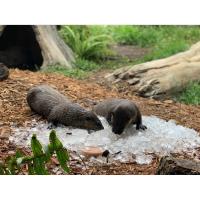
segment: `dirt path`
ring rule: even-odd
[[[152,50],[148,48],[142,48],[138,46],[130,45],[122,45],[116,44],[111,47],[112,51],[114,54],[114,56],[111,56],[110,59],[113,60],[111,65],[117,65],[117,67],[119,62],[120,64],[121,65],[130,65],[130,63],[134,63],[132,62],[143,58]],[[91,74],[87,79],[88,81],[99,84],[108,88],[111,89],[111,87],[109,83],[108,84],[104,78],[106,75],[114,71],[108,67],[104,67],[104,69],[99,70],[97,74],[97,72],[91,73]],[[120,88],[121,87],[117,88],[120,89]],[[107,64],[106,62],[105,65]]]
[[[113,45],[112,49],[116,54],[116,55],[119,59],[124,58],[128,58],[126,59],[133,60],[138,59],[143,57],[150,52],[150,49],[148,48],[142,48],[138,46],[130,45],[120,45],[116,44],[118,45]]]
[[[4,158],[8,155],[13,154],[16,149],[16,147],[8,141],[8,138],[11,133],[10,126],[14,123],[20,126],[25,126],[27,122],[33,119],[42,120],[39,116],[32,114],[26,102],[26,96],[28,89],[34,85],[41,84],[50,84],[64,94],[70,96],[74,102],[77,102],[87,108],[91,108],[94,103],[109,98],[118,97],[132,99],[141,109],[143,115],[154,115],[167,120],[172,119],[176,120],[176,122],[200,132],[200,106],[189,106],[178,103],[174,103],[170,101],[162,102],[149,99],[145,99],[131,95],[125,92],[117,93],[115,89],[109,90],[106,88],[94,83],[89,83],[86,81],[81,81],[73,79],[57,74],[48,74],[37,72],[14,70],[10,70],[10,78],[0,83],[0,136],[0,158]],[[154,160],[153,164],[149,165],[125,164],[104,166],[98,167],[100,166],[93,167],[85,171],[81,171],[75,168],[73,173],[82,174],[154,174],[157,164],[157,160]]]

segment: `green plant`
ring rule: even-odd
[[[43,148],[39,141],[36,137],[36,135],[33,135],[31,141],[31,147],[33,154],[32,156],[26,156],[22,153],[19,151],[16,152],[16,155],[11,157],[7,158],[5,163],[0,162],[0,174],[3,175],[15,175],[20,173],[22,169],[22,168],[26,163],[28,166],[28,171],[29,175],[48,175],[49,173],[46,166],[47,164],[50,160],[52,155],[56,155],[62,169],[67,173],[71,172],[70,171],[69,166],[68,168],[69,156],[67,150],[65,149],[59,139],[57,138],[56,133],[53,129],[50,133],[49,140],[50,141],[47,147]]]
[[[104,34],[91,34],[90,29],[88,26],[63,26],[60,32],[61,35],[65,41],[77,55],[78,57],[86,59],[98,59],[102,58],[108,54],[110,53],[108,46],[110,43],[111,39],[108,35]]]
[[[50,66],[43,70],[44,73],[57,73],[65,75],[65,76],[74,78],[81,79],[85,78],[87,75],[88,74],[84,71],[78,68],[66,69],[68,68],[58,65],[54,65],[56,66]]]
[[[189,104],[200,105],[200,81],[198,82],[193,82],[189,83],[185,90],[178,96],[177,100],[186,104]]]
[[[159,33],[156,28],[157,27],[149,26],[136,26],[131,25],[127,26],[112,26],[110,27],[112,35],[115,41],[120,44],[133,45],[137,45],[143,47],[147,47],[152,45],[156,43],[159,39]]]
[[[100,68],[101,66],[98,64],[92,61],[90,61],[83,59],[78,58],[74,64],[76,68],[77,69],[78,69],[88,72],[88,71],[92,71]]]
[[[167,57],[177,53],[185,50],[188,49],[189,46],[182,40],[175,40],[167,41],[169,40],[164,40],[159,44],[157,44],[151,52],[144,57],[144,61],[149,61],[153,60]]]
[[[70,69],[68,69],[65,67],[58,65],[52,66],[46,67],[48,68],[43,69],[43,72],[48,72],[52,73],[53,72],[62,74],[69,77],[80,79],[86,78],[89,75],[88,72],[91,72],[96,70],[100,68],[101,66],[101,65],[96,63],[92,61],[87,60],[79,58],[77,58],[75,62],[74,64],[73,62],[74,68]]]

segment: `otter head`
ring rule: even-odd
[[[135,115],[136,117],[136,112],[134,110],[130,110],[130,108],[122,106],[117,106],[111,113],[111,118],[112,132],[116,134],[122,134],[124,130],[127,126],[133,122],[133,119]]]
[[[85,115],[82,115],[80,120],[81,122],[81,128],[83,128],[89,130],[95,130],[95,131],[104,129],[104,128],[101,122],[97,116],[91,111],[88,111],[83,114]]]

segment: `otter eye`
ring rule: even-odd
[[[86,117],[86,120],[89,121],[91,120],[91,117]]]

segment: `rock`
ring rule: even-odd
[[[186,159],[175,158],[171,156],[166,156],[160,159],[159,165],[156,172],[157,175],[200,175],[200,162],[195,161]]]
[[[91,156],[97,157],[102,155],[104,151],[102,148],[90,146],[91,147],[86,147],[81,150],[81,152],[84,156],[89,157],[93,157]]]

